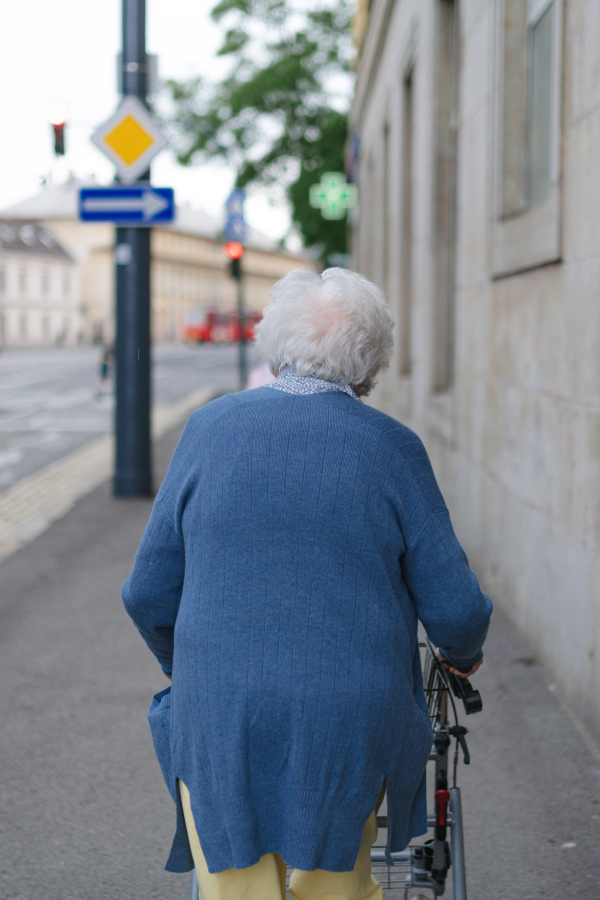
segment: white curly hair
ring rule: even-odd
[[[295,366],[297,375],[314,377],[350,385],[360,395],[367,395],[373,387],[378,372],[389,364],[393,346],[393,320],[382,290],[359,274],[343,268],[328,268],[320,275],[308,269],[294,269],[276,283],[271,292],[271,301],[264,311],[262,321],[255,327],[255,342],[275,375],[287,366]]]

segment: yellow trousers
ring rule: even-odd
[[[230,869],[217,873],[209,873],[192,816],[189,791],[180,779],[179,786],[187,830],[195,866],[199,889],[199,900],[286,900],[286,864],[278,853],[265,854],[254,866],[242,869]],[[370,852],[377,835],[377,820],[375,810],[365,824],[357,860],[351,872],[333,872],[317,869],[313,871],[294,869],[291,874],[289,888],[291,896],[298,900],[372,900],[382,900],[382,887],[371,874],[371,863]]]

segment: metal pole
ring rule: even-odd
[[[151,496],[152,489],[150,415],[151,411],[150,260],[151,229],[147,227],[118,227],[116,231],[116,336],[115,359],[116,364],[115,467],[113,490],[115,496],[124,497]],[[122,96],[134,96],[145,103],[147,90],[147,62],[145,46],[145,0],[122,0]],[[139,181],[150,181],[150,171],[140,176]]]
[[[240,276],[237,281],[237,300],[238,312],[239,334],[239,365],[240,389],[244,391],[247,381],[247,354],[246,356],[247,344],[245,330],[244,295],[243,275],[240,271]]]
[[[462,812],[460,789],[453,786],[450,790],[450,810],[452,814],[451,839],[453,886],[453,895],[456,900],[467,900],[467,891],[464,844]]]

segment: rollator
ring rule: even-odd
[[[468,679],[456,677],[441,665],[430,641],[419,643],[422,659],[424,689],[434,734],[429,761],[434,769],[432,810],[428,815],[428,837],[420,843],[411,843],[404,851],[391,853],[392,866],[385,850],[386,840],[376,843],[371,853],[373,875],[381,882],[385,900],[407,900],[412,891],[412,900],[425,899],[424,891],[430,892],[429,896],[439,897],[445,893],[447,876],[452,873],[453,900],[467,900],[467,880],[466,876],[461,795],[457,782],[458,763],[461,752],[465,766],[471,763],[466,740],[468,729],[459,723],[455,700],[462,701],[465,714],[470,715],[482,710],[482,703],[479,691],[473,689]],[[195,871],[192,871],[191,900],[198,900],[198,887]],[[387,815],[377,815],[377,823],[380,831],[387,831]]]
[[[432,809],[428,816],[429,837],[418,843],[411,843],[405,851],[391,854],[393,866],[388,865],[384,841],[382,846],[375,845],[371,853],[373,874],[382,883],[384,898],[408,900],[410,891],[413,898],[430,896],[439,897],[445,893],[447,876],[451,871],[454,900],[467,900],[467,880],[466,876],[461,795],[457,782],[458,761],[462,752],[464,764],[470,764],[470,756],[466,740],[467,728],[459,723],[455,700],[461,700],[466,716],[481,711],[482,703],[479,691],[475,690],[467,679],[456,677],[441,665],[430,642],[420,643],[422,658],[424,689],[434,733],[433,743],[429,761],[434,769]],[[387,816],[378,816],[379,829],[387,829]]]

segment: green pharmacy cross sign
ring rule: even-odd
[[[311,186],[309,192],[309,202],[312,207],[320,209],[324,219],[331,220],[340,220],[345,216],[348,209],[354,207],[357,201],[357,190],[355,186],[347,182],[345,177],[342,173],[328,172],[322,175],[320,182]]]

